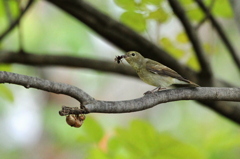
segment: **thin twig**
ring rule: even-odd
[[[3,0],[3,3],[6,14],[9,21],[9,25],[11,25],[13,21],[13,16],[11,12],[10,6],[9,5],[10,1]]]
[[[173,11],[177,17],[178,17],[182,24],[188,37],[192,44],[194,50],[198,59],[199,63],[201,67],[201,74],[207,78],[207,76],[210,80],[213,75],[213,73],[207,57],[206,56],[202,47],[199,39],[192,25],[179,1],[175,0],[168,0],[169,3],[172,8]]]
[[[24,14],[29,9],[31,5],[34,1],[35,0],[29,0],[29,1],[25,8],[15,21],[0,35],[0,41],[4,39],[8,33],[10,33],[12,29],[16,26]]]
[[[215,3],[215,0],[211,0],[211,1],[206,13],[205,12],[205,17],[195,26],[195,30],[197,30],[209,19],[209,15],[210,15]]]
[[[24,45],[23,32],[22,27],[21,22],[22,24],[22,18],[20,18],[17,25],[18,27],[18,32],[19,46],[19,53],[23,53],[24,46],[23,43]],[[21,15],[24,9],[23,9],[21,4],[21,0],[18,0],[18,3],[19,15]]]
[[[209,14],[209,19],[212,24],[215,28],[217,32],[220,37],[220,38],[225,45],[231,55],[231,56],[233,59],[235,63],[239,70],[240,68],[240,56],[239,58],[238,53],[235,49],[225,33],[222,27],[218,22],[214,16],[210,13]],[[204,4],[202,0],[196,0],[197,3],[202,10],[207,14],[208,10],[208,9],[205,4]]]
[[[238,30],[239,32],[240,30],[240,9],[239,11],[240,5],[240,1],[238,0],[229,0],[230,3],[233,11],[234,13],[235,22],[237,26]]]

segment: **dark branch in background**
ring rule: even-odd
[[[201,67],[201,75],[205,77],[205,78],[209,78],[209,82],[213,74],[212,69],[207,57],[206,56],[201,45],[199,38],[198,38],[196,33],[187,16],[184,10],[179,1],[175,0],[168,0],[169,3],[172,8],[173,11],[177,17],[178,17],[182,24],[189,39],[192,44],[194,50],[198,59],[199,63]]]
[[[199,6],[205,13],[206,15],[207,13],[210,21],[216,30],[218,34],[220,37],[220,38],[226,47],[229,51],[238,69],[240,69],[240,59],[237,52],[232,45],[232,44],[225,33],[222,27],[215,18],[210,12],[208,13],[208,9],[206,5],[204,4],[202,0],[196,0],[196,1]]]
[[[1,35],[0,33],[0,41],[4,39],[8,33],[10,33],[13,28],[17,25],[22,17],[23,17],[24,13],[26,13],[26,12],[30,7],[34,1],[35,0],[29,0],[29,1],[25,8],[21,13],[18,18],[14,21],[13,22]]]
[[[210,14],[213,7],[214,7],[215,1],[216,0],[211,0],[210,5],[209,4],[206,14],[205,12],[205,17],[195,26],[195,30],[198,30],[202,25],[203,24],[209,19],[209,14]]]
[[[112,62],[108,60],[103,60],[86,58],[82,58],[70,56],[60,55],[47,55],[31,54],[24,52],[24,54],[15,53],[11,52],[5,53],[7,52],[0,51],[0,63],[10,64],[15,63],[28,65],[35,66],[58,66],[73,67],[84,68],[88,68],[100,71],[104,71],[109,72],[122,74],[130,76],[137,76],[135,72],[130,66],[117,64],[117,63],[112,60]]]
[[[23,31],[21,25],[21,19],[23,18],[20,18],[17,25],[18,27],[18,37],[19,41],[18,39],[19,43],[19,52],[22,53],[23,53],[24,45]],[[19,0],[18,3],[19,14],[22,15],[22,13],[24,9],[23,9],[21,4],[21,0]]]
[[[236,22],[239,32],[240,30],[240,12],[239,7],[240,9],[240,1],[238,0],[231,0],[228,2],[230,2],[232,9],[234,13],[235,22]]]
[[[184,100],[204,100],[204,102],[209,101],[240,101],[240,88],[209,88],[205,87],[189,88],[171,89],[158,92],[152,94],[148,94],[140,98],[135,99],[131,100],[121,101],[104,101],[96,100],[82,90],[76,87],[66,84],[53,82],[35,77],[31,77],[23,75],[1,71],[0,72],[0,83],[6,83],[15,84],[23,86],[27,88],[34,88],[54,93],[67,95],[72,97],[77,100],[87,109],[88,113],[123,113],[139,111],[151,108],[159,104],[173,101]],[[234,114],[238,114],[234,108],[228,106],[225,116],[229,116],[234,122],[240,123],[240,116],[238,115],[235,116]]]
[[[106,39],[116,46],[125,51],[137,51],[146,57],[156,60],[169,67],[173,69],[188,79],[194,82],[198,83],[197,80],[198,78],[196,77],[197,73],[188,67],[180,64],[177,60],[172,57],[164,50],[158,47],[135,32],[121,23],[104,14],[93,7],[87,3],[83,1],[79,1],[51,0],[47,0],[57,6],[71,15],[82,22]]]
[[[3,3],[4,8],[8,19],[9,20],[9,24],[11,24],[13,22],[13,18],[9,4],[10,1],[8,1],[4,0]]]
[[[54,55],[44,54],[46,53],[42,54],[44,55],[31,53],[23,52],[24,54],[22,55],[17,52],[5,51],[0,51],[0,64],[12,64],[12,63],[28,65],[33,66],[56,66],[71,67],[84,68],[107,72],[116,73],[129,76],[138,77],[134,70],[130,67],[127,65],[118,64],[112,60],[113,61],[96,59],[78,57],[62,55]],[[237,87],[223,80],[214,78],[213,77],[215,85],[219,87]]]

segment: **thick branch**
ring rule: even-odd
[[[13,21],[9,27],[0,35],[0,41],[9,33],[10,33],[13,28],[17,25],[18,25],[19,22],[22,17],[23,17],[24,13],[26,13],[26,11],[30,8],[31,4],[35,1],[33,0],[29,0],[29,1],[24,10],[22,10],[22,11],[15,21]]]
[[[172,8],[176,16],[178,17],[182,24],[192,44],[193,48],[194,49],[201,67],[202,69],[202,73],[203,73],[205,77],[211,78],[212,74],[211,66],[210,65],[207,57],[202,48],[199,38],[198,38],[196,33],[187,16],[179,1],[173,0],[168,0],[170,5]]]
[[[202,101],[200,100],[209,101],[236,101],[234,102],[240,101],[240,88],[220,88],[214,87],[216,88],[208,87],[199,87],[195,88],[187,88],[169,89],[160,91],[153,94],[148,94],[140,98],[139,98],[132,100],[121,101],[117,101],[111,102],[113,101],[98,101],[93,104],[84,105],[88,108],[89,112],[98,112],[105,113],[103,112],[114,113],[122,113],[139,111],[143,110],[148,109],[157,105],[158,104],[176,101],[183,100],[197,100]]]
[[[220,37],[220,38],[225,45],[226,47],[229,51],[231,55],[231,56],[233,59],[238,68],[240,68],[240,59],[238,55],[238,53],[235,49],[225,33],[222,27],[211,13],[209,12],[207,7],[202,0],[196,0],[196,1],[199,6],[205,13],[206,14],[208,14],[209,19],[212,24],[215,28],[217,32]]]
[[[131,100],[121,101],[104,101],[96,100],[90,96],[82,90],[76,87],[66,84],[53,82],[35,77],[31,77],[8,72],[0,71],[0,83],[6,83],[15,84],[23,86],[27,88],[34,88],[50,92],[60,94],[64,94],[73,97],[86,107],[89,113],[123,113],[139,111],[147,109],[155,106],[158,104],[175,101],[184,100],[199,100],[204,102],[217,101],[240,101],[240,88],[209,88],[205,87],[191,88],[185,88],[165,90],[152,94],[148,94],[140,98]],[[240,119],[239,112],[236,113],[236,107],[228,107],[228,109],[225,109],[223,114],[234,121],[240,124]]]
[[[129,66],[125,65],[118,65],[116,62],[112,61],[96,59],[84,58],[75,57],[71,56],[59,55],[48,55],[30,54],[25,52],[22,54],[20,54],[12,52],[8,52],[0,51],[0,63],[10,64],[12,63],[16,63],[34,66],[60,66],[73,67],[84,68],[88,68],[100,71],[104,71],[109,72],[122,74],[132,76],[136,76],[136,74],[134,70]]]

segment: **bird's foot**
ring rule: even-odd
[[[154,88],[153,90],[145,92],[144,95],[149,94],[153,94],[151,93],[157,92],[163,90],[167,89],[166,88],[156,87],[158,88]]]
[[[154,93],[152,91],[148,91],[143,94],[145,95]]]
[[[155,91],[159,91],[167,89],[168,88],[159,88]]]

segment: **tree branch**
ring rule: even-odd
[[[203,25],[205,21],[206,22],[209,18],[209,13],[210,15],[213,7],[214,7],[215,1],[216,0],[211,0],[210,4],[207,9],[207,12],[205,12],[205,17],[196,25],[194,29],[197,30],[202,26],[202,23]]]
[[[11,32],[11,31],[15,26],[19,24],[19,22],[23,16],[30,7],[34,1],[35,0],[29,0],[24,10],[22,10],[22,11],[15,21],[13,21],[9,27],[0,35],[0,41],[3,40],[6,35]]]
[[[50,55],[46,54],[42,55],[30,53],[23,52],[23,54],[21,54],[13,52],[8,52],[0,51],[0,63],[10,64],[15,63],[23,64],[27,65],[36,66],[63,66],[70,67],[87,68],[96,70],[100,71],[104,71],[114,73],[125,74],[123,75],[133,76],[137,77],[137,75],[133,69],[129,66],[125,65],[120,65],[115,62],[107,60],[94,59],[86,58],[82,58],[70,56],[60,55]]]
[[[240,1],[238,0],[231,0],[228,2],[230,2],[232,9],[234,13],[235,22],[236,22],[239,32],[240,30],[240,12],[239,7],[240,9]]]
[[[57,6],[71,15],[85,24],[96,32],[104,38],[106,39],[116,46],[125,51],[137,51],[146,57],[156,60],[169,67],[173,69],[186,78],[198,83],[197,79],[197,73],[190,68],[181,64],[164,50],[155,45],[138,34],[131,29],[99,11],[87,3],[83,1],[77,1],[69,0],[71,1],[59,0],[47,0]]]
[[[2,71],[0,71],[0,83],[7,83],[19,85],[23,86],[26,88],[34,88],[54,93],[67,95],[77,100],[87,109],[88,113],[125,113],[139,111],[151,108],[159,104],[163,103],[176,101],[183,100],[203,100],[204,102],[209,101],[240,101],[240,88],[210,88],[206,87],[188,88],[171,89],[158,92],[152,94],[148,94],[140,98],[135,99],[131,100],[121,101],[104,101],[96,100],[92,97],[82,90],[76,87],[62,83],[58,83],[42,79],[35,77],[31,77],[24,75]],[[227,116],[235,122],[240,123],[240,116],[238,115],[234,116],[235,112],[234,108],[229,107],[225,112],[225,116]]]
[[[3,1],[3,5],[5,10],[5,12],[9,21],[9,23],[10,25],[13,21],[13,15],[12,15],[9,3],[9,1]]]
[[[222,27],[214,17],[211,13],[212,12],[209,12],[207,7],[203,2],[202,0],[196,0],[196,1],[199,6],[205,13],[206,14],[208,14],[209,19],[212,24],[215,28],[217,32],[220,37],[220,38],[225,45],[226,47],[229,51],[231,55],[231,56],[233,59],[238,68],[240,69],[240,59],[238,55],[238,53],[234,48],[232,44],[225,33]]]
[[[130,67],[127,65],[120,65],[115,62],[110,61],[106,60],[95,59],[76,57],[72,56],[60,55],[49,55],[44,53],[44,55],[31,53],[23,52],[23,54],[19,54],[18,52],[2,51],[0,51],[0,65],[1,63],[10,64],[15,63],[34,66],[63,66],[68,67],[87,68],[92,69],[100,71],[104,71],[114,73],[116,73],[129,76],[138,77],[134,70]],[[223,80],[213,77],[213,80],[214,86],[221,87],[237,87]],[[205,81],[202,82],[205,83]]]
[[[7,83],[19,85],[23,86],[26,88],[33,88],[58,94],[64,94],[72,97],[77,100],[83,104],[86,104],[94,100],[92,97],[80,89],[76,87],[71,86],[66,84],[53,82],[35,77],[31,77],[24,75],[2,71],[0,71],[0,83]]]
[[[202,75],[206,77],[204,78],[211,78],[213,75],[212,70],[207,57],[203,50],[198,37],[186,14],[179,1],[173,0],[168,0],[169,3],[173,10],[173,11],[177,17],[178,17],[182,24],[184,28],[186,33],[188,36],[190,41],[191,41],[193,48],[194,49],[200,65],[202,69],[201,72]]]

